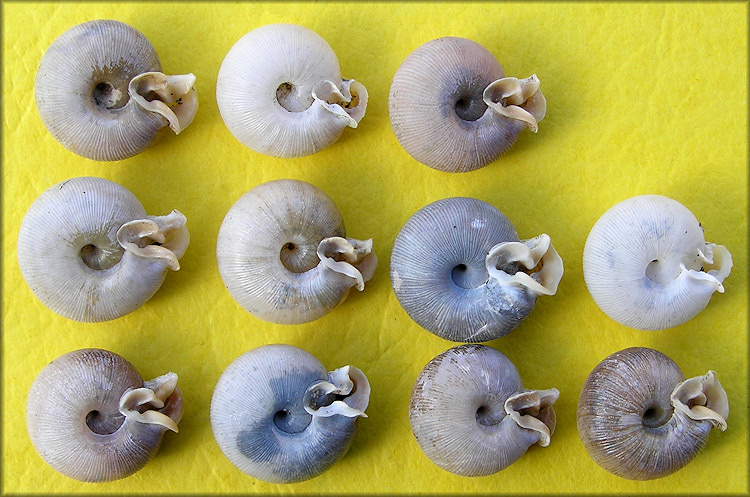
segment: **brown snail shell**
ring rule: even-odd
[[[608,471],[621,477],[634,480],[646,480],[664,477],[682,468],[695,457],[705,444],[710,431],[715,427],[725,431],[729,408],[727,396],[714,371],[687,380],[678,366],[665,354],[649,348],[634,347],[619,351],[602,360],[590,374],[585,383],[578,402],[577,419],[578,432],[587,451],[594,461]]]

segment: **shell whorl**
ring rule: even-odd
[[[411,427],[418,444],[427,457],[443,469],[464,476],[486,476],[504,469],[521,457],[531,445],[538,443],[542,446],[547,446],[557,423],[552,406],[559,396],[558,389],[538,390],[523,389],[517,369],[508,358],[495,349],[480,344],[465,344],[451,348],[431,360],[419,374],[411,393],[409,412]]]
[[[510,332],[531,312],[539,295],[555,293],[563,272],[562,262],[546,234],[521,242],[512,224],[499,210],[487,203],[473,198],[455,197],[436,201],[417,211],[405,224],[396,237],[391,256],[390,275],[394,291],[401,305],[414,321],[427,330],[445,339],[466,342],[483,342],[503,336]]]
[[[351,366],[345,366],[329,373],[317,359],[306,351],[293,346],[273,344],[255,348],[236,359],[222,374],[214,390],[210,410],[211,426],[217,443],[227,458],[242,471],[255,478],[274,483],[288,483],[306,480],[324,472],[345,455],[353,439],[358,417],[366,417],[364,412],[369,401],[370,388],[366,376],[359,370]]]
[[[403,148],[416,160],[432,168],[447,172],[466,172],[484,167],[495,160],[513,145],[521,131],[526,128],[537,132],[537,123],[545,116],[546,102],[539,88],[539,81],[535,74],[526,79],[506,78],[500,64],[486,48],[466,38],[444,37],[429,42],[414,50],[404,61],[395,74],[389,93],[389,112],[392,129]]]
[[[42,193],[29,208],[22,222],[18,237],[17,256],[22,275],[36,297],[46,306],[61,316],[77,321],[96,322],[111,320],[128,314],[147,302],[161,286],[168,268],[176,270],[189,242],[185,216],[176,210],[165,216],[148,216],[137,198],[123,186],[102,178],[80,177],[60,182]]]
[[[323,316],[345,300],[352,286],[362,291],[375,270],[377,259],[372,249],[372,242],[346,238],[343,220],[331,198],[318,188],[306,182],[295,180],[274,180],[257,186],[245,194],[230,208],[220,228],[217,241],[217,263],[223,281],[233,298],[246,310],[258,318],[275,323],[296,324],[313,321]]]
[[[653,349],[633,347],[612,354],[599,363],[589,375],[579,398],[577,416],[578,432],[587,451],[594,461],[609,472],[627,479],[644,480],[664,477],[684,467],[703,447],[712,428],[726,429],[726,419],[729,413],[728,397],[711,370],[704,376],[686,380],[681,370],[669,357]]]
[[[592,227],[585,244],[583,254],[583,274],[588,290],[599,307],[611,318],[624,325],[643,330],[659,330],[679,325],[691,319],[704,309],[715,291],[724,292],[722,281],[729,275],[732,265],[731,255],[725,247],[706,242],[702,226],[687,208],[673,199],[658,195],[641,195],[621,201],[603,214]]]
[[[184,409],[182,394],[176,385],[177,375],[171,372],[145,383],[129,362],[117,354],[101,349],[80,349],[59,357],[46,366],[36,377],[29,392],[26,417],[29,436],[40,456],[57,471],[71,478],[88,482],[103,482],[127,477],[142,468],[158,451],[163,435],[168,430],[176,431]]]
[[[45,126],[56,140],[72,152],[94,160],[105,161],[121,160],[136,155],[154,142],[162,129],[170,126],[176,134],[191,123],[197,109],[197,95],[194,88],[195,76],[191,74],[175,76],[168,76],[162,73],[159,59],[153,47],[143,34],[127,24],[112,20],[96,20],[77,25],[65,32],[53,42],[43,56],[36,76],[35,89],[37,108]]]
[[[290,24],[271,24],[257,28],[243,36],[228,52],[219,70],[217,81],[217,102],[222,118],[232,135],[244,145],[259,153],[279,157],[297,157],[312,154],[334,143],[346,127],[356,128],[365,113],[368,96],[365,87],[353,80],[342,79],[338,60],[333,50],[323,38],[306,27]]]

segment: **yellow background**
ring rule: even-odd
[[[3,138],[2,201],[3,379],[2,392],[3,492],[394,493],[735,493],[748,491],[747,419],[747,3],[410,3],[7,3],[3,3]],[[454,345],[423,330],[401,309],[390,286],[388,270],[391,247],[400,228],[415,211],[432,201],[451,196],[471,196],[494,204],[510,218],[522,239],[548,232],[566,267],[557,295],[540,298],[532,314],[510,335],[488,343],[513,360],[528,388],[558,387],[557,428],[547,449],[536,446],[508,469],[489,477],[465,478],[441,470],[421,453],[410,430],[406,405],[418,371],[433,357]],[[140,199],[149,214],[162,215],[177,207],[187,216],[192,241],[177,273],[170,273],[156,297],[128,316],[106,323],[82,324],[61,318],[38,302],[22,279],[16,259],[16,235],[25,212],[38,195],[57,182],[76,176],[100,176],[124,185]],[[317,322],[297,326],[265,324],[239,307],[224,287],[216,267],[215,242],[224,214],[241,195],[259,183],[278,178],[302,179],[324,189],[340,207],[350,237],[373,238],[380,265],[363,293],[353,292],[343,305]],[[349,363],[366,371],[372,386],[371,401],[348,455],[321,477],[293,485],[269,485],[241,473],[221,453],[212,436],[208,411],[213,388],[222,371],[244,351],[268,343],[290,343],[313,353],[329,370]],[[96,18],[112,18],[131,24],[151,39],[168,74],[194,72],[201,105],[194,122],[182,135],[169,137],[135,157],[117,163],[98,163],[69,153],[45,130],[34,104],[34,76],[43,53],[53,40],[73,25]],[[178,434],[166,433],[160,453],[136,475],[108,484],[84,484],[59,475],[42,461],[30,443],[25,426],[25,397],[36,374],[55,357],[82,347],[101,347],[125,356],[147,379],[171,370],[177,372],[187,407]],[[525,132],[507,155],[477,172],[450,175],[415,162],[399,145],[390,127],[387,106],[390,81],[403,59],[424,42],[446,35],[467,37],[489,48],[510,76],[538,75],[549,107],[537,135]],[[339,55],[343,76],[363,82],[371,95],[365,118],[331,147],[312,156],[282,160],[257,154],[236,141],[222,122],[215,99],[216,75],[225,54],[242,34],[275,21],[302,24],[318,32]],[[648,346],[668,354],[689,377],[715,369],[729,396],[731,411],[726,432],[713,431],[703,452],[686,468],[669,477],[649,482],[629,482],[605,472],[588,457],[576,431],[576,402],[587,373],[605,356],[628,346]],[[702,314],[682,326],[659,332],[637,331],[617,324],[597,309],[582,279],[581,256],[587,234],[599,216],[618,201],[646,192],[670,196],[687,206],[704,225],[708,241],[726,245],[734,257],[734,270]]]

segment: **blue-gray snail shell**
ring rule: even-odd
[[[563,273],[563,264],[546,233],[528,240],[519,240],[516,230],[504,214],[490,204],[473,198],[454,197],[436,201],[417,211],[405,224],[395,240],[390,261],[390,273],[393,289],[401,305],[414,321],[427,330],[448,340],[464,342],[485,342],[505,335],[512,330],[531,312],[539,295],[554,295]]]
[[[210,410],[211,425],[217,443],[227,458],[240,470],[257,479],[275,483],[291,483],[310,479],[326,471],[346,454],[353,439],[358,417],[364,417],[370,394],[369,382],[362,371],[352,366],[345,366],[330,372],[313,356],[302,349],[288,345],[274,344],[254,348],[231,363],[222,374],[214,390]]]

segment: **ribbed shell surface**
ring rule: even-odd
[[[228,211],[220,228],[217,243],[217,261],[220,274],[231,295],[246,310],[260,319],[278,323],[299,323],[312,321],[324,315],[344,300],[354,283],[353,279],[331,271],[320,272],[318,268],[320,260],[316,253],[318,245],[325,237],[345,236],[344,222],[332,199],[318,188],[308,183],[295,180],[275,180],[257,186],[241,197]],[[293,254],[288,267],[282,262],[281,255],[289,243],[294,245]]]
[[[214,390],[210,410],[211,426],[217,443],[227,458],[242,471],[255,478],[274,483],[289,483],[305,480],[323,473],[348,452],[356,427],[356,419],[336,415],[329,417],[313,417],[304,410],[303,399],[306,390],[315,383],[329,379],[325,368],[314,356],[299,348],[287,345],[265,345],[249,351],[230,364],[222,374]],[[274,420],[279,412],[287,426],[287,431],[282,430]]]
[[[84,262],[80,250],[91,244],[103,250],[123,252],[116,238],[117,231],[126,222],[147,217],[143,207],[134,195],[124,187],[108,180],[92,177],[80,177],[58,183],[41,194],[28,210],[22,222],[18,237],[17,254],[20,268],[24,278],[36,297],[49,308],[64,317],[78,321],[96,322],[114,319],[133,311],[149,300],[162,284],[166,274],[165,263],[136,256],[124,251],[119,262],[108,269],[93,269]]]
[[[514,143],[525,125],[491,111],[483,101],[483,92],[490,83],[505,76],[502,67],[493,55],[481,45],[465,38],[443,37],[429,42],[414,50],[404,61],[395,74],[389,93],[389,112],[392,129],[403,148],[416,160],[432,168],[448,172],[464,172],[481,168],[494,161]],[[457,110],[466,114],[462,119]]]
[[[217,102],[221,116],[232,135],[246,146],[259,153],[280,157],[298,157],[316,152],[336,141],[347,124],[319,106],[313,106],[312,90],[320,81],[329,80],[338,86],[342,81],[338,59],[330,45],[315,32],[305,27],[291,24],[270,24],[252,30],[235,43],[224,58],[217,77]],[[291,112],[280,105],[277,99],[277,89],[284,83],[292,84],[296,110]]]
[[[504,404],[508,397],[522,390],[521,380],[515,367],[509,359],[497,350],[483,345],[467,344],[452,348],[436,357],[425,366],[418,376],[411,393],[409,408],[410,423],[418,444],[428,458],[443,469],[464,476],[481,476],[493,474],[507,467],[524,454],[528,447],[539,441],[539,434],[521,427],[505,413]],[[481,412],[482,422],[477,412]]]
[[[666,355],[648,348],[634,347],[614,353],[600,362],[588,376],[579,398],[577,416],[578,432],[588,453],[596,463],[612,473],[627,479],[642,480],[658,478],[671,474],[686,465],[704,446],[713,424],[706,420],[694,420],[672,407],[670,397],[673,388],[686,379],[679,367]],[[663,413],[664,421],[658,426],[647,426],[648,412]]]
[[[451,341],[481,342],[504,336],[517,326],[528,315],[536,301],[536,296],[526,295],[517,300],[489,278],[485,265],[486,256],[492,247],[502,242],[519,240],[517,233],[509,220],[494,206],[474,198],[454,197],[436,201],[420,209],[404,225],[395,239],[390,261],[390,274],[392,286],[401,305],[413,320],[428,331]],[[496,305],[501,302],[508,302],[505,307]],[[456,284],[460,276],[461,285]]]
[[[658,195],[641,195],[621,201],[603,214],[593,226],[586,240],[583,253],[583,274],[588,290],[599,307],[610,317],[620,323],[637,329],[656,330],[677,326],[692,318],[705,308],[716,289],[716,285],[693,285],[685,278],[677,278],[682,264],[698,250],[706,251],[703,229],[697,219],[685,206],[670,198]],[[647,274],[651,262],[658,263],[662,274],[675,274],[670,280],[662,282],[651,279]]]
[[[112,20],[94,20],[75,26],[64,33],[52,43],[42,58],[36,77],[35,88],[37,106],[44,125],[57,141],[73,152],[91,159],[103,161],[120,160],[137,154],[152,143],[160,130],[167,126],[167,120],[158,114],[144,111],[132,101],[119,108],[105,109],[95,103],[96,85],[108,83],[128,99],[128,83],[136,76],[145,72],[161,70],[160,61],[152,45],[139,31],[124,23]]]
[[[27,427],[32,443],[42,458],[56,470],[68,477],[87,482],[110,481],[125,477],[137,471],[147,463],[158,450],[164,432],[164,428],[140,423],[125,423],[125,417],[118,410],[120,397],[129,388],[139,388],[144,385],[140,376],[130,363],[118,355],[101,349],[83,349],[66,354],[54,360],[41,371],[32,384],[27,401]],[[87,424],[87,416],[93,412],[98,413],[99,429],[102,433],[94,433]]]

